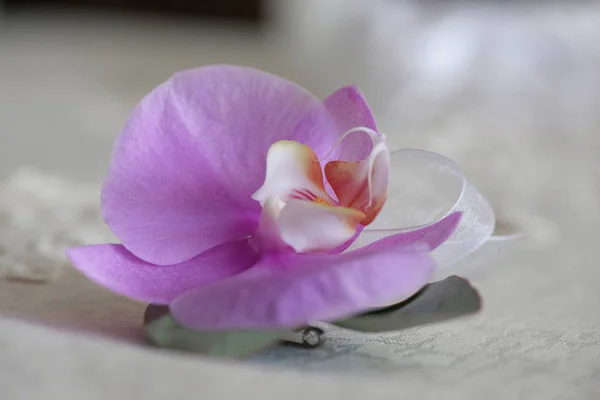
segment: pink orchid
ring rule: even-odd
[[[384,136],[379,133],[368,104],[355,86],[342,87],[322,102],[301,87],[282,78],[249,68],[229,66],[209,66],[176,74],[143,99],[132,114],[116,144],[102,194],[104,220],[123,244],[91,245],[68,250],[69,259],[85,276],[117,293],[142,301],[170,306],[171,315],[185,327],[200,330],[254,329],[303,326],[312,321],[333,321],[408,298],[433,279],[437,266],[463,258],[483,243],[493,231],[493,213],[483,200],[476,209],[463,198],[470,187],[451,161],[432,153],[410,149],[390,154]],[[407,196],[393,198],[410,228],[365,230],[374,220],[389,223],[398,220],[380,213],[394,186]],[[398,176],[430,179],[431,184],[455,188],[442,193],[406,192],[418,186],[396,186],[396,161],[408,163]]]

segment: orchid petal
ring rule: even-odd
[[[345,251],[352,246],[352,245],[360,235],[364,229],[364,226],[357,224],[356,232],[355,233],[349,240],[342,244],[341,245],[329,250],[328,253],[331,254],[337,254],[341,253]]]
[[[461,218],[461,212],[456,212],[446,217],[440,221],[432,225],[423,227],[418,229],[401,232],[394,231],[380,232],[385,236],[381,239],[363,246],[361,246],[361,235],[351,246],[349,251],[384,251],[387,249],[409,249],[432,252],[448,239],[454,232]],[[403,299],[396,299],[392,302],[380,305],[383,307],[400,302]],[[358,248],[358,250],[352,250]]]
[[[461,212],[455,212],[433,224],[418,228],[403,230],[368,230],[372,235],[366,235],[361,234],[349,247],[348,251],[365,250],[380,250],[392,247],[402,247],[411,246],[417,244],[426,244],[429,251],[433,251],[441,245],[453,234],[461,219]],[[375,241],[370,241],[373,237],[375,233],[381,238]]]
[[[267,164],[265,181],[261,187],[252,197],[263,205],[267,198],[275,196],[285,201],[295,197],[300,197],[309,200],[319,197],[327,201],[331,200],[325,191],[321,166],[317,156],[310,147],[295,141],[284,140],[274,143],[270,148],[267,155]]]
[[[137,258],[122,245],[112,244],[96,245],[72,248],[67,251],[67,255],[75,267],[90,279],[114,292],[137,300],[159,304],[167,304],[175,298],[188,290],[223,279],[229,278],[246,270],[254,264],[258,257],[257,253],[251,248],[247,241],[235,241],[215,247],[188,261],[173,266],[161,266],[150,264]]]
[[[282,210],[279,216],[278,223],[281,238],[297,252],[323,251],[335,248],[345,243],[355,235],[358,222],[365,218],[365,213],[349,208],[332,206],[325,204],[300,200],[290,200]]]
[[[364,211],[366,216],[360,223],[364,226],[369,225],[376,217],[383,207],[387,198],[390,175],[390,157],[385,141],[375,138],[373,150],[365,160],[359,162],[331,161],[325,165],[325,175],[339,201],[340,205]]]
[[[386,332],[402,330],[433,323],[439,323],[446,320],[458,318],[473,314],[479,311],[482,306],[482,300],[476,289],[466,280],[455,276],[451,276],[440,282],[431,283],[409,299],[398,304],[394,304],[389,307],[345,320],[335,322],[335,325],[348,329],[361,332]]]
[[[346,132],[355,127],[365,127],[377,131],[376,124],[370,108],[366,100],[360,91],[356,86],[352,85],[343,87],[339,89],[324,100],[324,105],[331,114],[337,125],[338,131],[341,133]],[[364,134],[354,134],[345,138],[340,144],[340,153],[337,159],[347,161],[360,161],[365,159],[372,149],[373,145],[369,137]]]
[[[109,172],[102,194],[104,216],[107,224],[128,249],[138,257],[150,263],[168,265],[183,262],[218,244],[251,235],[258,225],[261,206],[250,197],[261,185],[265,176],[265,157],[271,144],[280,140],[296,140],[311,147],[319,157],[324,156],[339,136],[334,122],[322,102],[302,88],[282,78],[249,68],[229,66],[209,66],[176,74],[143,99],[133,112],[115,146]]]
[[[285,202],[275,196],[270,196],[264,203],[261,215],[258,229],[253,235],[251,241],[255,244],[257,248],[263,251],[280,251],[290,247],[283,241],[281,237],[278,223],[278,219],[282,209],[285,207]]]
[[[284,257],[267,257],[250,270],[231,279],[195,289],[182,295],[171,304],[171,312],[174,319],[187,328],[202,330],[217,330],[221,329],[297,327],[313,321],[335,321],[401,298],[408,298],[426,284],[434,271],[434,264],[426,253],[388,249],[380,252],[360,251],[333,256],[326,254],[293,255]]]
[[[493,234],[495,223],[495,216],[492,208],[482,195],[467,181],[459,167],[452,161],[436,153],[420,150],[400,150],[391,153],[391,162],[392,174],[387,204],[372,225],[372,229],[365,229],[353,245],[354,248],[378,241],[384,237],[430,226],[456,212],[462,212],[461,220],[453,234],[431,254],[439,269],[445,268],[460,260],[481,246]]]

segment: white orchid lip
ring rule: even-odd
[[[324,159],[319,160],[315,153],[310,147],[295,141],[284,140],[274,143],[268,151],[265,183],[251,196],[263,206],[259,228],[254,236],[259,239],[261,246],[270,250],[290,247],[298,253],[312,252],[329,250],[343,244],[353,237],[360,225],[366,226],[373,221],[385,203],[389,181],[389,153],[383,136],[368,128],[357,127],[343,134],[325,158],[329,157],[340,142],[350,134],[357,132],[367,133],[371,139],[373,144],[371,153],[366,159],[358,162],[338,161],[330,161],[323,166]],[[333,190],[332,195],[325,189],[325,178]]]

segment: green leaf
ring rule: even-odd
[[[195,331],[187,329],[178,324],[170,315],[166,314],[151,321],[146,324],[146,332],[151,341],[160,347],[194,352],[206,355],[221,357],[245,357],[259,352],[278,343],[284,331]]]
[[[333,323],[341,327],[364,332],[379,332],[400,330],[427,324],[435,323],[472,314],[481,309],[481,299],[478,293],[467,280],[456,276],[451,276],[441,281],[430,284],[425,287],[419,292],[407,300],[390,307],[357,316]]]

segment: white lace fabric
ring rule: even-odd
[[[80,184],[30,168],[25,168],[17,171],[0,185],[0,275],[10,279],[41,282],[57,277],[61,269],[68,265],[64,253],[66,248],[79,245],[110,242],[116,240],[102,222],[99,206],[99,185],[87,184]]]

